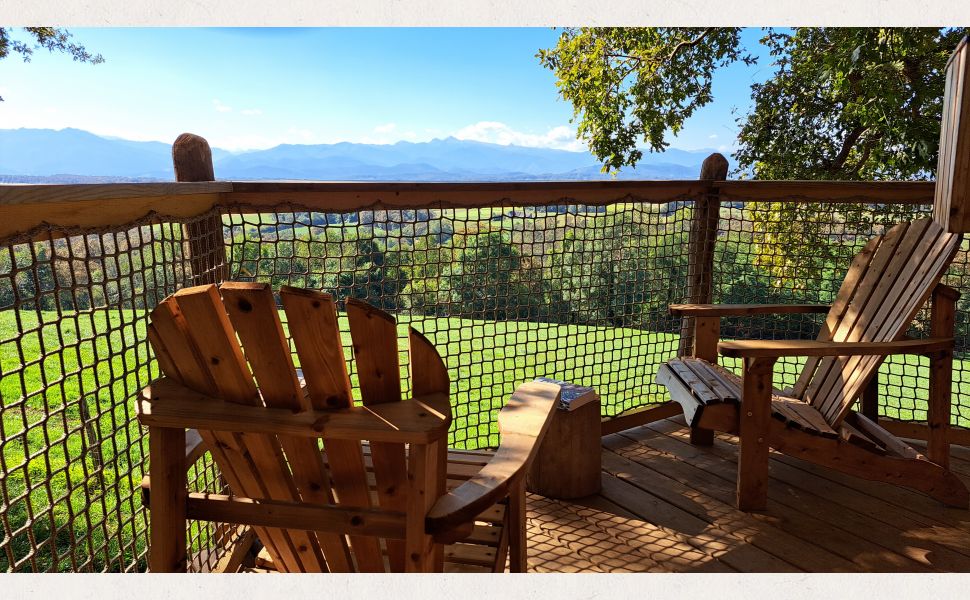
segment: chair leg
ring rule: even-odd
[[[927,417],[929,429],[927,458],[945,469],[949,469],[950,450],[948,440],[948,431],[952,417],[951,409],[953,350],[947,350],[929,356],[930,362],[928,405]],[[939,285],[933,290],[931,317],[931,335],[935,337],[954,337],[956,304],[960,295],[957,291],[944,285]]]
[[[153,572],[185,572],[187,568],[186,512],[186,484],[185,451],[186,438],[184,429],[174,428],[149,427],[150,491],[149,569]]]
[[[509,553],[510,571],[514,573],[527,573],[528,564],[526,534],[526,497],[525,478],[522,477],[510,487],[508,507]]]
[[[690,443],[697,446],[712,446],[714,439],[714,431],[710,429],[706,429],[698,427],[690,427]]]
[[[742,386],[742,399],[740,410],[739,453],[737,479],[737,504],[739,509],[744,511],[765,510],[767,502],[767,490],[769,447],[768,438],[771,416],[772,372],[776,359],[771,357],[761,358],[745,358]]]

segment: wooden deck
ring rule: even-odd
[[[537,572],[851,572],[970,572],[970,511],[946,508],[934,500],[899,487],[861,480],[775,453],[771,454],[768,510],[762,513],[744,513],[734,508],[737,449],[735,436],[719,435],[713,447],[692,447],[683,423],[670,419],[603,437],[603,488],[600,494],[574,502],[560,502],[533,495],[528,501],[529,570]],[[953,447],[952,468],[970,483],[970,448]]]

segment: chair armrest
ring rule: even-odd
[[[882,342],[840,342],[805,340],[740,340],[719,342],[718,349],[720,354],[727,357],[742,358],[768,357],[775,358],[790,356],[860,356],[864,355],[881,356],[900,354],[923,354],[937,352],[953,348],[954,342],[953,338],[928,338]]]
[[[790,314],[827,313],[831,307],[827,305],[801,304],[794,305],[772,304],[751,305],[739,304],[674,304],[669,306],[670,315],[679,316],[712,317],[741,316],[764,314]]]
[[[426,528],[429,534],[450,530],[473,521],[478,514],[506,496],[510,486],[526,474],[536,454],[560,399],[560,386],[543,382],[530,382],[519,386],[512,395],[507,405],[499,412],[498,421],[501,441],[495,455],[477,474],[440,498],[432,507],[426,518]]]
[[[334,410],[313,410],[294,413],[291,410],[234,404],[196,392],[168,378],[161,378],[142,390],[136,402],[136,412],[141,425],[176,428],[192,428],[204,430],[257,433],[315,438],[325,438],[425,444],[446,437],[451,419],[450,415],[437,409],[447,404],[447,394],[432,394],[398,402],[391,402],[369,407],[356,407]]]

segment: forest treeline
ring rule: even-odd
[[[353,296],[393,313],[486,320],[513,320],[678,332],[679,321],[668,316],[667,305],[684,301],[687,293],[689,207],[670,210],[619,204],[607,210],[580,211],[441,213],[431,210],[413,214],[361,213],[358,218],[321,218],[317,213],[226,218],[226,251],[231,279],[312,288],[332,294],[340,303]],[[17,246],[0,258],[0,310],[8,308],[73,311],[107,306],[146,309],[188,281],[189,271],[178,229],[146,226],[128,232],[68,238]],[[778,281],[764,265],[762,251],[750,226],[721,231],[715,247],[714,301],[726,303],[765,303],[832,302],[848,261],[863,239],[834,235],[825,247],[815,246],[804,261],[817,263],[801,281]],[[799,314],[725,322],[724,334],[742,336],[763,331],[790,336],[814,336],[816,322]],[[961,310],[958,337],[970,335],[966,310]]]

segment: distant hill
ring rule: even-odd
[[[609,179],[600,170],[600,165],[589,153],[485,143],[449,137],[420,143],[405,142],[383,145],[348,143],[309,145],[282,144],[271,149],[234,153],[213,147],[214,171],[219,179],[266,179],[392,181],[588,180]],[[169,181],[173,179],[170,145],[159,142],[143,142],[103,137],[82,130],[69,128],[60,130],[36,129],[0,129],[0,181],[32,183],[45,182],[57,183],[95,181]],[[621,179],[689,179],[697,177],[701,163],[713,150],[689,151],[670,149],[662,154],[646,154],[637,169],[626,169],[617,176]]]

